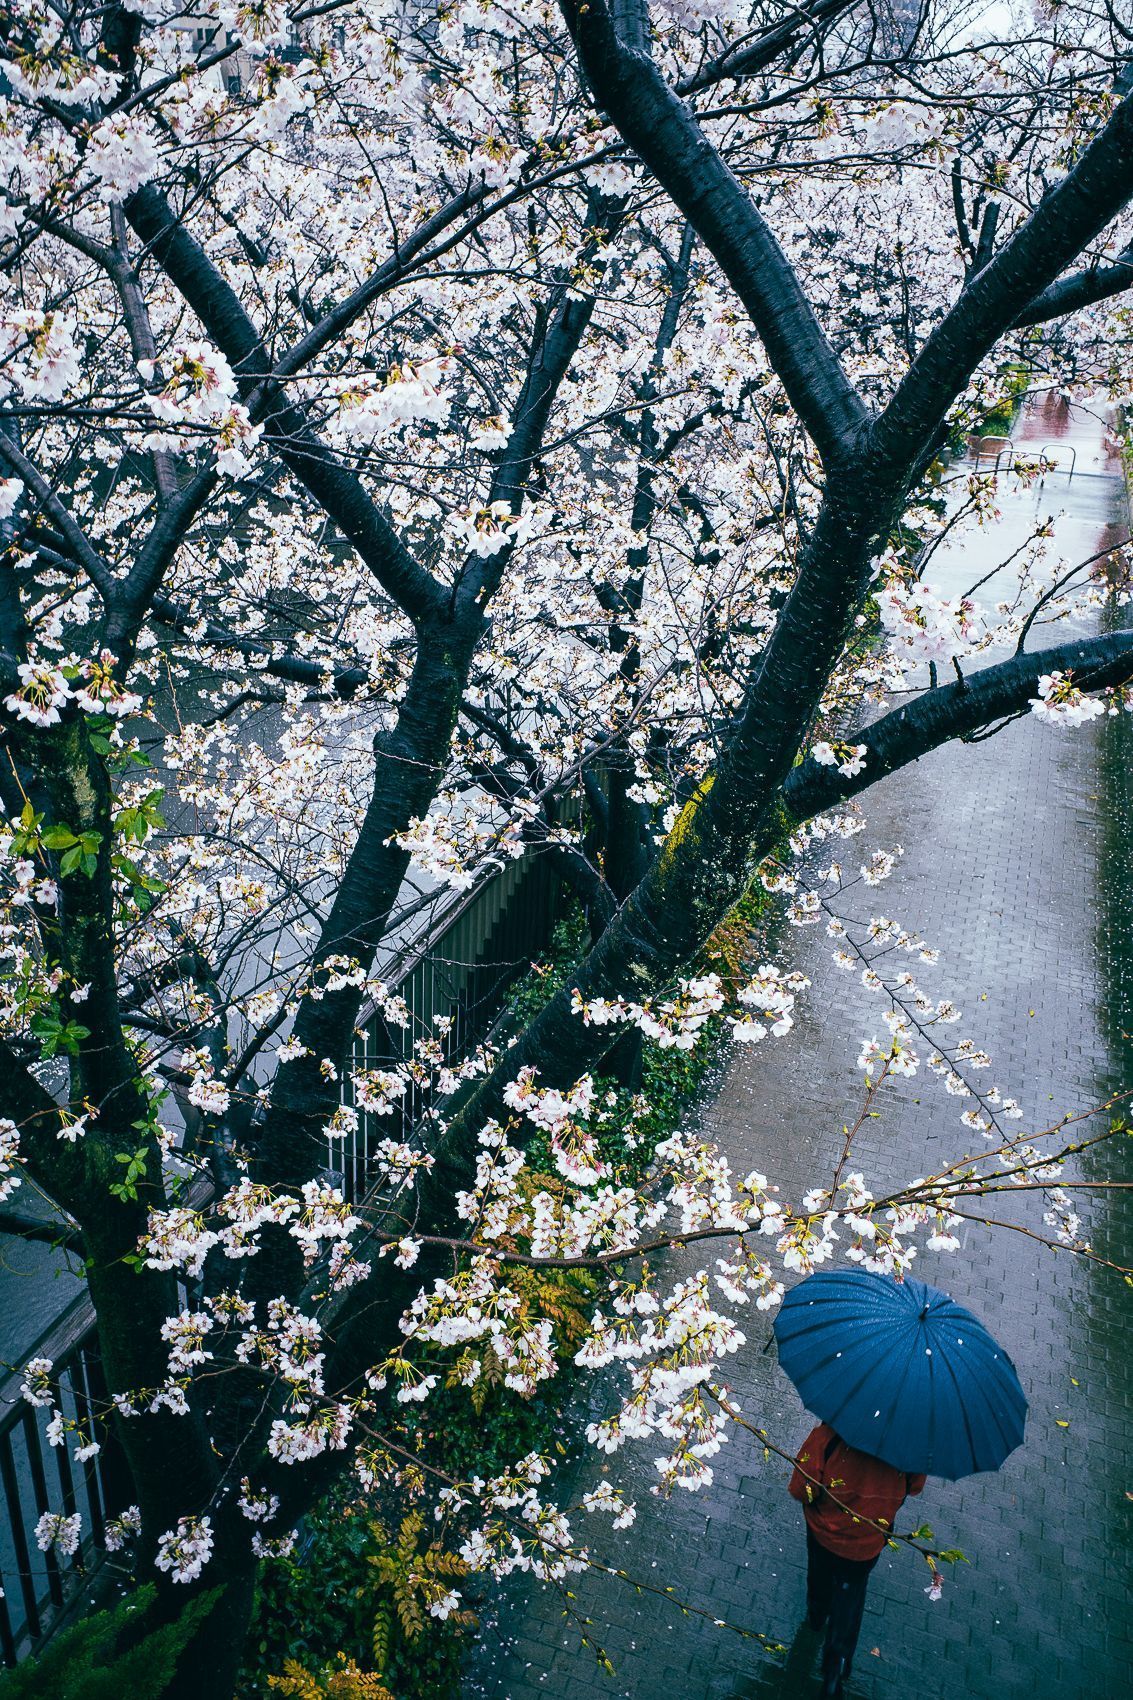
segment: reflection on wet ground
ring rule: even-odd
[[[1031,1402],[1027,1442],[997,1475],[930,1486],[916,1512],[971,1560],[950,1574],[938,1605],[925,1599],[926,1574],[904,1553],[884,1555],[874,1576],[850,1694],[864,1700],[903,1700],[911,1690],[953,1696],[1118,1700],[1133,1681],[1127,1586],[1133,1507],[1127,1495],[1133,1383],[1126,1344],[1133,1294],[1118,1274],[1053,1254],[1022,1233],[966,1222],[960,1254],[923,1253],[916,1271],[979,1310],[1013,1355]],[[1029,1128],[1090,1107],[1133,1078],[1128,1033],[1133,1030],[1133,778],[1133,727],[1127,715],[1064,733],[1029,718],[984,744],[946,749],[867,794],[865,847],[905,845],[898,874],[856,907],[893,916],[941,948],[940,966],[922,973],[926,989],[965,1011],[958,1029],[992,1053],[994,1078],[1023,1104]],[[672,1695],[683,1700],[787,1700],[816,1691],[816,1641],[801,1624],[805,1560],[797,1508],[786,1498],[786,1468],[742,1433],[714,1460],[716,1479],[707,1491],[662,1502],[650,1496],[655,1446],[608,1461],[639,1507],[636,1525],[620,1537],[585,1527],[596,1556],[704,1614],[685,1617],[673,1602],[593,1575],[576,1581],[572,1611],[589,1617],[615,1668],[612,1678],[597,1667],[553,1589],[513,1583],[487,1616],[465,1691],[484,1700]],[[829,943],[818,928],[778,939],[780,959],[813,977],[796,1031],[780,1045],[729,1055],[699,1117],[741,1169],[762,1168],[793,1194],[830,1172],[857,1098],[853,1068],[861,1038],[881,1031],[879,1004],[830,964]],[[1015,546],[1037,513],[1056,515],[1056,549],[1071,563],[1125,535],[1125,500],[1097,418],[1080,409],[1059,420],[1051,402],[1021,419],[1016,443],[1072,442],[1080,450],[1074,479],[1050,475],[1041,490],[1002,488],[1006,527],[976,533],[933,564],[941,589],[963,588]],[[969,1148],[956,1102],[923,1075],[904,1083],[855,1150],[870,1185],[914,1177]],[[802,1439],[808,1420],[764,1345],[767,1318],[749,1317],[747,1346],[729,1366],[729,1379],[749,1416],[787,1446]],[[1118,1195],[1099,1193],[1081,1207],[1100,1256],[1133,1262],[1133,1234]],[[1129,1176],[1128,1140],[1082,1162],[1084,1177]],[[774,1658],[712,1619],[771,1635],[785,1650]],[[988,1213],[1035,1226],[1042,1215],[1012,1198]],[[576,1469],[575,1491],[594,1485],[605,1468],[592,1454]],[[568,1429],[609,1403],[608,1388],[594,1387]]]

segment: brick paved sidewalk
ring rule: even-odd
[[[927,1572],[906,1553],[885,1553],[874,1573],[850,1695],[885,1700],[915,1692],[952,1697],[1034,1696],[1036,1700],[1117,1700],[1133,1691],[1128,1559],[1133,1541],[1133,1381],[1127,1344],[1133,1293],[1117,1275],[1054,1255],[1020,1234],[965,1224],[961,1255],[921,1253],[916,1272],[976,1307],[1013,1356],[1031,1402],[1027,1442],[997,1474],[954,1484],[931,1482],[914,1512],[972,1560],[948,1575],[940,1603],[926,1600]],[[868,832],[852,846],[907,846],[898,874],[854,910],[888,913],[942,948],[941,964],[919,975],[927,990],[954,998],[965,1014],[953,1035],[969,1034],[993,1055],[992,1078],[1021,1101],[1030,1127],[1093,1104],[1133,1073],[1123,1031],[1133,1030],[1133,728],[1126,717],[1066,734],[1027,719],[986,744],[943,752],[867,795]],[[786,1467],[742,1433],[717,1456],[712,1490],[661,1502],[649,1495],[654,1445],[608,1461],[639,1505],[636,1526],[621,1537],[585,1528],[596,1556],[710,1614],[775,1637],[788,1651],[770,1658],[753,1643],[605,1577],[576,1578],[574,1609],[590,1617],[616,1671],[605,1676],[563,1616],[559,1594],[536,1584],[512,1585],[486,1620],[465,1693],[488,1700],[622,1696],[635,1700],[779,1700],[816,1692],[817,1639],[803,1629],[804,1553],[799,1510],[786,1496]],[[843,1122],[856,1108],[854,1065],[861,1036],[883,1033],[879,1003],[833,965],[822,929],[785,932],[781,958],[814,980],[789,1040],[731,1054],[701,1120],[742,1169],[759,1166],[791,1191],[833,1167]],[[854,1148],[869,1185],[919,1175],[968,1147],[957,1102],[921,1074]],[[749,1339],[729,1373],[749,1415],[787,1445],[801,1441],[810,1423],[764,1342],[767,1318],[740,1316]],[[1101,1254],[1133,1262],[1128,1210],[1100,1199],[1082,1209]],[[592,1455],[582,1466],[582,1488],[597,1480],[602,1467]],[[1124,1151],[1097,1161],[1095,1173],[1116,1171]],[[595,1413],[609,1395],[598,1385],[589,1391]]]

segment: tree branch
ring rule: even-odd
[[[1013,328],[1025,328],[1076,312],[1133,286],[1133,243],[1129,243],[1109,266],[1096,265],[1084,269],[1054,283],[1037,296],[1015,321]]]
[[[512,514],[518,514],[524,502],[557,395],[592,317],[596,303],[595,292],[580,297],[563,284],[546,329],[537,329],[531,347],[524,382],[514,410],[511,435],[498,463],[488,492],[488,503],[506,501]],[[462,578],[459,593],[460,605],[467,609],[483,606],[498,586],[515,547],[510,544],[489,559],[470,561]],[[599,263],[606,238],[614,238],[625,214],[625,200],[599,200],[595,223],[582,257],[588,263]]]
[[[267,436],[285,463],[353,545],[385,590],[417,625],[444,617],[447,602],[440,584],[413,557],[357,479],[338,463],[332,452],[310,428],[304,412],[273,378],[270,357],[241,301],[157,189],[148,186],[136,192],[125,205],[132,226],[231,363],[246,397],[262,387],[263,400],[257,411],[264,421]]]
[[[1006,715],[1025,713],[1037,693],[1039,677],[1054,670],[1074,673],[1074,680],[1083,690],[1098,690],[1133,680],[1133,632],[1123,631],[1092,639],[1072,641],[1034,653],[1025,653],[967,675],[962,681],[929,690],[915,702],[895,710],[855,734],[855,741],[867,745],[864,770],[851,778],[809,757],[792,770],[783,788],[783,802],[798,821],[844,801],[947,742],[973,732]]]
[[[688,107],[667,83],[650,58],[619,41],[605,0],[561,0],[563,11],[597,101],[684,214],[715,257],[744,304],[794,408],[827,463],[843,460],[868,417],[865,406],[845,375],[793,271],[758,210],[699,127]]]
[[[87,574],[108,608],[112,604],[116,589],[116,582],[109,564],[94,548],[86,534],[40,472],[5,433],[0,432],[0,461],[5,461],[13,473],[20,478],[42,508],[58,527],[75,559]]]
[[[470,185],[417,227],[402,243],[395,240],[394,252],[367,280],[314,324],[274,366],[274,377],[281,378],[298,372],[345,330],[375,301],[405,275],[418,254],[460,216],[483,200],[488,192],[483,182]]]
[[[855,6],[861,4],[861,0],[818,0],[808,8],[799,7],[784,23],[775,26],[747,45],[733,45],[693,76],[680,84],[678,90],[681,95],[689,95],[727,80],[750,76],[769,66],[806,31],[814,38],[823,25],[828,26]]]
[[[904,467],[914,464],[920,448],[998,339],[1018,321],[1035,299],[1126,204],[1133,193],[1133,95],[1123,100],[1102,130],[1084,150],[1070,172],[1047,195],[996,256],[971,281],[947,315],[929,337],[871,432],[871,447],[881,460],[892,459]]]
[[[134,647],[141,621],[153,605],[158,589],[192,522],[205,506],[218,484],[219,476],[215,464],[201,468],[184,491],[170,496],[160,511],[132,566],[117,588],[107,625],[107,641],[112,651],[121,659],[126,659]]]
[[[348,699],[368,681],[369,673],[361,666],[339,668],[299,655],[274,655],[270,645],[260,640],[235,633],[210,621],[199,640],[208,646],[241,655],[266,675],[288,682],[308,685],[314,690],[322,688],[329,679],[336,694]],[[162,623],[187,634],[197,634],[199,623],[189,612],[167,597],[157,595],[152,602],[153,617]]]

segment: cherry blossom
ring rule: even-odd
[[[45,1512],[39,1518],[35,1528],[35,1538],[40,1551],[45,1553],[53,1550],[65,1556],[74,1556],[78,1551],[81,1539],[82,1517],[78,1512],[70,1514]]]
[[[179,1519],[175,1530],[164,1532],[159,1539],[155,1564],[158,1569],[169,1574],[173,1583],[188,1584],[197,1579],[211,1556],[214,1544],[211,1517],[188,1516]]]
[[[29,662],[18,665],[19,688],[4,699],[4,705],[11,713],[35,726],[48,727],[60,723],[60,711],[70,698],[71,691],[67,681],[59,670],[47,662]]]
[[[1039,677],[1039,695],[1031,700],[1031,712],[1038,718],[1052,725],[1065,728],[1080,725],[1105,713],[1105,704],[1096,697],[1086,697],[1069,675],[1056,671]]]
[[[125,200],[156,173],[161,158],[144,117],[130,115],[125,117],[108,117],[95,126],[91,133],[86,161],[100,180],[99,194],[104,201],[117,202]]]
[[[104,1541],[107,1552],[114,1553],[124,1550],[140,1532],[142,1523],[140,1507],[132,1505],[115,1518],[108,1519],[105,1526]]]
[[[20,1164],[19,1151],[20,1133],[16,1124],[8,1118],[0,1118],[0,1201],[7,1200],[21,1183],[22,1176],[19,1172]]]

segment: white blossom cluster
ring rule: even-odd
[[[190,1515],[179,1519],[175,1530],[167,1531],[160,1536],[154,1562],[158,1569],[169,1574],[173,1583],[190,1584],[200,1576],[213,1551],[214,1541],[211,1517]]]
[[[79,1550],[82,1528],[82,1514],[77,1512],[72,1514],[45,1512],[38,1519],[35,1530],[36,1543],[40,1551],[46,1553],[52,1550],[67,1557],[73,1557]]]
[[[60,723],[61,709],[72,699],[87,713],[108,715],[112,718],[124,718],[137,713],[142,708],[142,697],[118,684],[113,677],[116,658],[104,649],[97,658],[73,661],[63,667],[48,661],[20,663],[17,670],[20,685],[3,700],[10,713],[34,726],[44,728]]]
[[[132,1505],[118,1516],[107,1520],[105,1527],[104,1543],[107,1551],[113,1553],[124,1550],[141,1532],[142,1521],[140,1507]]]
[[[331,425],[334,433],[353,445],[368,445],[386,438],[406,425],[428,421],[443,425],[448,417],[450,399],[444,388],[444,376],[451,364],[450,356],[441,356],[416,363],[405,362],[390,369],[380,383],[358,382],[338,395],[338,412]]]
[[[103,120],[92,129],[87,154],[87,163],[99,180],[99,196],[106,202],[120,202],[125,200],[156,174],[161,161],[156,138],[145,116],[137,114],[116,114]]]
[[[147,357],[138,362],[138,371],[146,384],[152,386],[146,397],[147,405],[164,429],[145,438],[145,446],[175,453],[189,453],[196,445],[200,433],[206,433],[215,441],[218,471],[238,477],[250,468],[250,456],[262,436],[263,426],[252,422],[245,406],[236,399],[236,378],[221,352],[204,343],[188,343],[172,348],[160,363]]]
[[[89,1424],[72,1418],[67,1418],[61,1410],[54,1410],[45,1430],[47,1441],[53,1447],[65,1446],[70,1435],[77,1441],[73,1455],[77,1462],[82,1463],[97,1455],[102,1447],[95,1439]]]
[[[1097,697],[1087,697],[1069,675],[1057,670],[1052,673],[1042,675],[1039,680],[1037,697],[1031,699],[1031,712],[1039,719],[1051,725],[1062,728],[1075,727],[1103,715],[1106,711],[1104,702]]]
[[[22,1177],[20,1172],[21,1160],[19,1156],[20,1134],[17,1125],[8,1118],[0,1118],[0,1202],[6,1201],[21,1184]]]
[[[626,999],[583,999],[577,988],[572,995],[572,1008],[587,1025],[633,1025],[661,1047],[688,1051],[695,1047],[710,1018],[724,1010],[728,995],[720,975],[713,972],[679,980],[676,995],[641,1003]],[[791,1012],[797,995],[810,983],[800,973],[785,974],[773,965],[763,964],[752,979],[735,989],[735,999],[753,1014],[727,1017],[735,1039],[748,1043],[757,1042],[770,1032],[777,1037],[785,1035],[793,1024]],[[757,1021],[754,1011],[764,1016],[767,1026]]]
[[[920,580],[907,584],[893,577],[877,595],[877,604],[889,642],[901,655],[911,660],[939,662],[967,654],[978,633],[976,606],[970,598],[950,599],[942,596]]]
[[[78,383],[82,370],[75,339],[76,325],[73,318],[61,312],[2,308],[0,312],[0,399],[17,392],[26,400],[47,402],[59,400]]]

